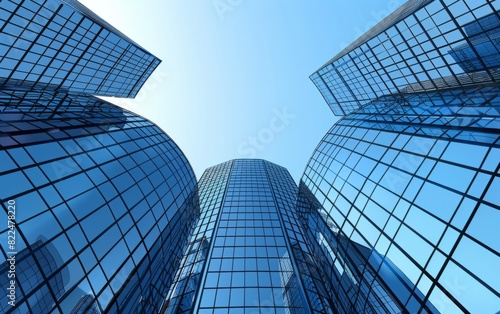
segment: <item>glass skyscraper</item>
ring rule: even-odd
[[[6,83],[19,85],[34,84],[40,87],[50,86],[54,88],[103,96],[134,97],[152,72],[161,61],[75,0],[44,0],[40,1],[4,0],[0,8],[0,84]]]
[[[497,83],[500,79],[499,72],[499,19],[500,2],[487,0],[468,1],[460,0],[413,0],[406,3],[335,56],[310,77],[321,93],[334,113],[341,116],[348,114],[377,98],[389,94],[423,91]]]
[[[499,63],[500,3],[496,1],[444,1],[409,1],[337,55],[310,77],[334,113],[342,117],[325,136],[314,151],[300,183],[299,209],[307,236],[311,243],[322,276],[339,313],[497,313],[500,309],[500,281],[495,274],[500,264],[500,236],[498,225],[500,218],[500,111]]]
[[[137,308],[152,310],[159,308],[179,261],[182,250],[198,212],[196,200],[196,178],[187,160],[172,140],[158,127],[141,117],[90,96],[51,92],[2,90],[0,94],[1,116],[3,128],[7,133],[1,139],[1,171],[3,186],[0,196],[4,209],[0,215],[6,222],[9,200],[15,200],[17,279],[17,313],[69,312],[83,296],[89,295],[95,298],[98,308],[114,312],[132,312]],[[6,273],[12,251],[2,245],[1,264],[2,274]],[[6,243],[10,229],[3,225],[0,238]],[[6,314],[11,307],[2,301],[0,307]],[[7,276],[0,276],[0,285],[7,286]],[[51,262],[45,262],[49,257],[46,252],[51,252]]]
[[[199,213],[196,178],[186,158],[174,142],[157,126],[144,118],[122,109],[93,96],[98,95],[125,97],[133,97],[160,61],[77,2],[60,0],[29,1],[2,1],[0,11],[0,171],[2,183],[0,195],[2,225],[0,229],[0,285],[3,290],[0,313],[153,313],[158,311],[168,291],[194,223]],[[14,302],[8,303],[13,292],[4,289],[14,287]]]
[[[311,270],[311,255],[302,233],[296,210],[297,187],[286,169],[263,160],[237,159],[207,169],[199,181],[200,203],[201,214],[180,268],[176,276],[176,282],[165,301],[163,313],[333,313],[327,300],[321,292],[321,280]]]

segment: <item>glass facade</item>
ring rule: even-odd
[[[34,90],[4,90],[0,91],[0,114],[4,136],[0,138],[0,168],[3,185],[0,196],[4,209],[0,213],[1,219],[7,220],[9,200],[15,200],[17,280],[17,313],[68,313],[80,302],[104,311],[134,313],[138,308],[151,312],[158,309],[168,289],[194,221],[198,214],[196,180],[188,161],[172,140],[159,128],[145,119],[91,96]],[[6,275],[9,264],[10,251],[2,244],[0,259],[0,272]],[[1,243],[6,244],[9,230],[5,224],[0,232]],[[11,307],[5,302],[0,302],[1,313],[10,313]],[[7,286],[8,276],[0,276],[0,286]]]
[[[158,127],[146,119],[97,98],[91,94],[121,97],[133,97],[160,61],[76,1],[69,0],[25,1],[5,1],[0,5],[0,175],[2,183],[0,220],[5,222],[0,228],[0,287],[11,287],[0,303],[0,313],[157,313],[166,296],[199,212],[196,178],[186,158],[174,142]],[[13,304],[7,302],[13,291],[15,296]]]
[[[310,77],[323,96],[335,115],[345,115],[365,105],[374,99],[389,94],[434,90],[500,82],[500,77],[498,67],[500,46],[499,39],[500,3],[496,1],[482,0],[473,1],[455,0],[417,0],[409,1],[329,61]]]
[[[134,97],[152,72],[159,64],[160,60],[135,43],[78,2],[74,0],[47,0],[39,1],[3,0],[0,9],[0,84],[35,84],[40,87],[51,86],[55,88],[87,93],[101,96]]]
[[[297,193],[297,187],[286,169],[262,160],[232,160],[206,170],[199,182],[201,214],[180,268],[176,276],[176,282],[165,301],[163,313],[333,313],[325,299],[318,292],[318,278],[313,276],[307,268],[307,263],[313,263],[302,233],[295,208]]]
[[[310,76],[335,114],[343,116],[328,132],[314,151],[300,183],[298,209],[304,229],[325,286],[339,313],[497,313],[500,309],[500,282],[495,275],[500,264],[500,234],[497,225],[500,218],[500,89],[498,81],[500,17],[498,1],[478,1],[443,0],[439,1],[409,1]]]
[[[322,215],[309,218],[314,224],[325,228],[327,232],[319,232],[320,228],[311,228],[318,246],[331,253],[331,265],[337,266],[337,275],[329,275],[337,292],[333,295],[344,295],[348,302],[343,307],[346,313],[356,305],[354,301],[368,296],[348,297],[354,286],[360,296],[364,288],[353,278],[347,287],[336,284],[345,278],[338,273],[371,280],[373,273],[382,276],[389,273],[383,266],[372,266],[371,259],[383,260],[392,266],[394,277],[401,271],[406,277],[398,275],[397,300],[398,308],[416,312],[424,308],[428,312],[436,312],[423,301],[430,301],[439,312],[452,313],[493,313],[500,309],[498,280],[493,276],[500,261],[499,233],[495,222],[499,220],[500,199],[498,195],[500,149],[499,124],[499,90],[495,88],[484,93],[474,89],[469,95],[461,91],[438,94],[436,103],[429,98],[408,103],[408,110],[426,111],[428,115],[411,115],[394,100],[389,103],[393,108],[385,108],[387,99],[376,101],[339,121],[327,134],[314,153],[304,174],[302,197],[313,194],[315,198],[307,208],[313,207]],[[467,118],[436,117],[438,110],[465,110],[461,106],[469,102],[482,109],[471,107]],[[352,266],[345,261],[353,249],[366,259]],[[370,269],[370,277],[365,277],[361,268]],[[365,255],[360,246],[375,253]],[[490,116],[480,114],[483,109],[490,112]],[[393,119],[398,111],[403,118]],[[381,106],[388,114],[379,113]],[[455,109],[457,100],[461,104]]]
[[[468,42],[454,48],[449,52],[455,60],[465,72],[471,72],[489,69],[496,69],[500,67],[500,45],[498,44],[500,32],[500,18],[497,13],[492,13],[471,22],[463,27],[467,36]]]

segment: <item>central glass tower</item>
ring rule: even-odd
[[[179,270],[176,281],[165,302],[163,313],[331,313],[328,303],[320,292],[321,288],[316,285],[315,273],[310,271],[310,255],[298,223],[295,208],[297,187],[286,169],[263,160],[234,160],[207,169],[199,181],[201,216]]]

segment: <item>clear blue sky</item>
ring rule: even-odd
[[[111,101],[144,116],[159,125],[182,149],[199,177],[207,167],[232,159],[252,157],[265,159],[288,168],[297,183],[315,147],[331,126],[337,120],[309,78],[311,74],[343,48],[404,2],[403,0],[339,0],[293,1],[207,0],[202,1],[164,0],[123,1],[113,0],[80,0],[88,7],[163,61],[135,100],[112,99]]]

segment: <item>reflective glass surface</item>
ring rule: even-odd
[[[188,162],[178,147],[166,134],[150,121],[99,99],[90,94],[133,98],[160,61],[78,2],[71,0],[17,1],[6,0],[0,4],[0,173],[2,180],[0,217],[6,221],[15,221],[15,227],[4,224],[0,230],[0,272],[7,275],[12,259],[16,259],[15,308],[3,301],[0,305],[1,313],[109,313],[158,312],[180,262],[180,257],[199,212],[196,179]],[[12,277],[0,276],[0,285],[8,287]],[[15,241],[11,240],[15,231]]]
[[[305,263],[311,263],[308,249],[305,244],[295,209],[297,187],[286,169],[262,160],[233,160],[206,170],[199,182],[201,211],[201,216],[190,244],[183,259],[184,266],[178,271],[175,288],[171,290],[165,304],[164,313],[258,313],[319,313],[332,312],[325,300],[318,297],[318,289]]]
[[[328,275],[333,281],[333,290],[339,289],[346,294],[343,307],[347,310],[356,306],[348,292],[351,288],[339,288],[347,264],[352,277],[350,285],[366,277],[345,260],[352,252],[347,243],[357,247],[370,269],[369,279],[378,274],[381,281],[386,273],[378,261],[375,265],[370,262],[374,256],[395,266],[392,271],[406,287],[407,294],[390,296],[396,308],[442,312],[449,306],[460,312],[494,312],[500,308],[497,281],[488,274],[494,273],[500,258],[497,228],[486,221],[497,221],[500,201],[495,191],[499,173],[500,140],[499,131],[500,90],[496,88],[473,88],[466,90],[452,90],[423,94],[413,94],[382,97],[342,119],[329,131],[316,150],[304,174],[302,196],[308,198],[304,205],[313,213],[310,235],[322,252],[329,252],[331,258],[330,265],[338,265],[337,273]],[[479,305],[470,295],[480,296],[482,301]],[[339,251],[340,240],[346,243],[343,251]],[[361,285],[357,284],[358,293],[364,293]],[[394,291],[390,283],[385,282],[390,291]],[[471,255],[480,258],[472,262]],[[396,288],[401,293],[406,290]],[[429,300],[432,305],[422,301]]]
[[[485,0],[470,1],[458,0],[420,0],[407,2],[394,12],[329,61],[310,77],[321,93],[335,115],[343,116],[363,106],[375,98],[388,94],[425,91],[463,86],[470,86],[493,82],[498,83],[500,79],[500,45],[499,41],[500,27],[500,2]]]
[[[5,188],[0,193],[3,209],[0,214],[6,222],[9,200],[14,200],[17,208],[16,212],[17,292],[17,314],[26,309],[32,313],[68,313],[73,309],[83,306],[113,312],[131,312],[138,308],[151,312],[159,309],[163,299],[160,292],[166,293],[180,259],[180,255],[197,214],[196,179],[186,159],[173,141],[151,122],[91,96],[50,91],[5,89],[0,92],[0,114],[3,129],[8,131],[0,138],[2,167],[1,175]],[[7,273],[10,255],[6,246],[2,245],[0,259],[1,273]],[[1,243],[7,243],[8,228],[5,224],[0,232]],[[0,305],[2,313],[10,313],[13,308],[3,301]],[[7,285],[8,276],[0,276],[0,285]]]
[[[5,0],[0,7],[0,82],[23,84],[27,82],[41,86],[52,86],[102,96],[134,97],[152,72],[161,61],[100,18],[77,1],[71,0],[49,0],[37,1]]]
[[[499,177],[500,140],[497,128],[457,127],[453,124],[444,124],[442,119],[434,119],[428,124],[416,124],[406,120],[404,114],[397,120],[394,115],[364,114],[382,103],[374,102],[358,112],[347,116],[332,128],[318,146],[302,178],[301,197],[304,201],[303,207],[310,213],[306,226],[320,254],[326,254],[330,273],[324,276],[332,279],[332,291],[340,295],[336,302],[348,313],[350,309],[369,306],[363,302],[376,299],[377,291],[363,288],[362,281],[369,285],[377,281],[388,295],[386,309],[435,312],[450,312],[492,313],[500,309],[498,281],[492,276],[500,260],[498,228],[491,223],[497,220],[500,207],[496,184]],[[473,120],[481,123],[482,119],[495,125],[499,118],[475,116]],[[478,106],[499,108],[500,103],[489,101]],[[379,302],[370,301],[370,307],[380,306]],[[439,105],[433,110],[442,110]]]
[[[409,1],[337,55],[311,77],[335,114],[343,116],[329,131],[314,151],[300,183],[299,212],[303,212],[304,229],[328,291],[340,313],[497,313],[500,309],[500,287],[495,275],[500,261],[500,234],[492,222],[497,221],[500,208],[498,185],[500,173],[500,90],[498,86],[500,16],[498,1],[425,0]]]

